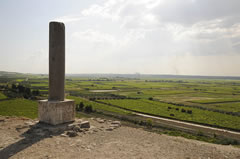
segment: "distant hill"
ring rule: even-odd
[[[14,72],[0,71],[0,77],[14,77],[24,75],[23,73]]]
[[[140,79],[160,79],[158,78],[167,79],[217,79],[240,80],[240,76],[209,76],[191,75],[170,75],[152,74],[111,74],[96,74],[92,73],[94,74],[66,74],[66,77],[75,77],[94,78],[121,78]],[[43,77],[48,77],[48,75],[46,74],[38,74],[24,73],[14,72],[0,71],[0,78],[4,78],[25,77],[34,77],[38,76]]]
[[[158,78],[167,79],[225,79],[236,80],[240,80],[240,77],[238,76],[209,76],[191,75],[173,75],[149,74],[68,74],[65,76],[72,77],[82,77],[103,78],[128,78],[145,79],[160,79]]]
[[[41,76],[48,76],[45,74],[46,75],[42,74],[44,75],[37,74],[25,73],[14,72],[0,71],[0,78],[27,78]]]

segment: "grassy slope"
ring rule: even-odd
[[[115,105],[125,108],[141,112],[160,116],[173,118],[187,121],[191,121],[199,123],[204,123],[212,125],[215,125],[228,128],[236,129],[240,130],[240,124],[239,126],[240,121],[240,117],[223,114],[215,112],[207,111],[199,109],[193,108],[188,108],[180,106],[176,106],[169,104],[162,103],[154,101],[144,100],[132,100],[126,99],[128,100],[102,100],[100,101]],[[192,110],[192,114],[185,113],[181,112],[181,109],[190,110]],[[170,114],[174,114],[174,116],[170,116]],[[169,110],[168,107],[172,107]],[[176,108],[180,108],[177,111]]]
[[[5,100],[0,102],[0,115],[7,116],[22,116],[34,119],[35,118],[37,118],[37,103],[38,102],[24,99],[8,99],[10,100]]]
[[[3,94],[0,92],[0,101],[2,99],[6,99],[7,97]]]

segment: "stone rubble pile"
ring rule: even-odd
[[[74,137],[85,134],[93,134],[100,131],[112,131],[117,128],[121,127],[121,123],[122,122],[118,121],[107,120],[99,118],[91,118],[91,120],[95,120],[98,124],[90,126],[90,122],[88,121],[84,121],[81,119],[76,119],[73,123],[69,123],[57,125],[54,126],[42,123],[40,123],[37,121],[28,121],[24,123],[26,124],[16,127],[16,131],[20,131],[25,128],[29,128],[26,132],[27,134],[41,136],[41,137],[48,136],[52,136],[59,135],[62,137]]]

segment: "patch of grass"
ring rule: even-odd
[[[202,141],[216,144],[229,145],[234,145],[239,148],[240,144],[238,141],[232,139],[222,138],[211,137],[203,135],[200,133],[196,134],[181,132],[183,131],[173,130],[167,130],[163,131],[163,134],[165,134],[173,136],[180,136],[188,139],[192,139]]]
[[[240,114],[240,102],[235,102],[237,103],[233,102],[235,103],[226,103],[214,104],[208,107],[215,108],[221,110],[233,112],[239,112]]]
[[[0,92],[0,101],[2,99],[6,99],[7,97],[3,94]]]
[[[27,117],[32,119],[37,118],[37,103],[38,102],[24,99],[8,99],[10,100],[5,100],[0,102],[0,115],[7,116],[22,116]]]
[[[236,102],[240,102],[240,99],[230,99],[222,98],[219,98],[215,99],[211,99],[201,100],[197,100],[189,101],[193,103],[206,104],[210,104],[223,103]]]

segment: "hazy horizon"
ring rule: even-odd
[[[240,76],[225,76],[203,75],[193,75],[177,74],[179,75],[173,74],[151,74],[145,73],[147,74],[135,73],[130,73],[126,74],[122,73],[66,73],[66,77],[104,77],[108,78],[109,77],[130,77],[135,78],[139,77],[140,78],[145,77],[149,77],[166,78],[204,78],[209,79],[207,78],[218,79],[240,79]],[[48,73],[31,73],[25,72],[27,73],[21,72],[15,72],[0,70],[0,76],[5,76],[8,74],[18,74],[35,75],[41,75],[48,76]],[[7,73],[2,73],[2,72],[6,72]]]
[[[135,73],[145,74],[197,75],[206,76],[240,76],[240,34],[240,9],[239,11],[240,1],[236,0],[165,0],[97,0],[79,1],[71,0],[67,1],[61,0],[48,0],[37,1],[23,0],[21,1],[11,0],[0,2],[0,16],[1,20],[0,39],[0,70],[12,72],[43,74],[48,74],[48,27],[50,21],[60,21],[65,23],[66,31],[66,74],[137,74]]]

